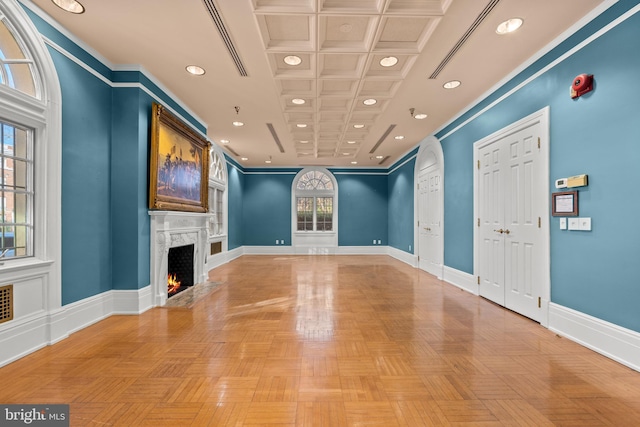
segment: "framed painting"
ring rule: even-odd
[[[208,206],[208,174],[209,142],[169,112],[161,105],[154,103],[152,109],[150,153],[149,188],[149,209],[200,212],[207,212]]]

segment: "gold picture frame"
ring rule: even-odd
[[[149,208],[157,210],[168,210],[198,212],[208,212],[208,179],[209,145],[208,141],[166,110],[161,104],[153,103],[152,110],[150,146],[149,197]]]

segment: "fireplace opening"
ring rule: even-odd
[[[185,290],[194,285],[194,244],[169,248],[168,259],[168,272],[167,285],[168,283],[167,294],[168,298],[176,294]]]

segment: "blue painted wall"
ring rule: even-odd
[[[414,178],[415,158],[417,151],[416,149],[409,155],[397,162],[398,165],[391,172],[388,177],[388,226],[389,246],[410,253],[414,253],[415,248],[414,239],[414,226],[416,219],[414,217]]]
[[[546,106],[550,105],[550,180],[582,173],[589,174],[589,187],[579,189],[580,215],[592,218],[593,232],[561,231],[558,218],[551,218],[551,298],[553,302],[640,332],[640,317],[637,305],[640,295],[633,257],[640,252],[640,229],[631,225],[640,205],[640,199],[633,196],[634,183],[640,179],[640,169],[637,165],[640,154],[638,139],[640,132],[640,88],[631,84],[640,74],[640,56],[629,52],[640,52],[640,14],[636,14],[584,47],[469,123],[444,138],[461,120],[440,133],[445,159],[445,265],[473,274],[473,143],[505,126]],[[568,89],[574,77],[585,72],[595,75],[595,91],[576,100],[569,99]],[[590,25],[591,30],[605,25],[611,18],[611,12],[600,17]],[[614,7],[619,12],[639,2],[621,1]],[[562,52],[554,52],[549,57],[557,56]],[[525,72],[515,80],[527,77]],[[544,64],[536,63],[534,69]]]
[[[275,245],[275,241],[284,239],[286,245],[291,245],[291,202],[291,187],[296,172],[286,173],[249,173],[245,175],[244,180],[242,224],[243,244],[250,246],[260,246]]]
[[[62,94],[62,302],[66,304],[110,290],[112,286],[111,263],[111,242],[112,228],[110,210],[111,106],[112,91],[109,86],[57,52],[50,51],[60,79]]]
[[[356,173],[347,174],[340,173],[335,175],[338,185],[338,246],[372,246],[374,239],[381,241],[381,245],[388,245],[387,178],[386,173],[376,174],[360,174]]]

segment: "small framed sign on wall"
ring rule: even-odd
[[[567,191],[561,192],[552,193],[552,216],[578,216],[578,191]]]

